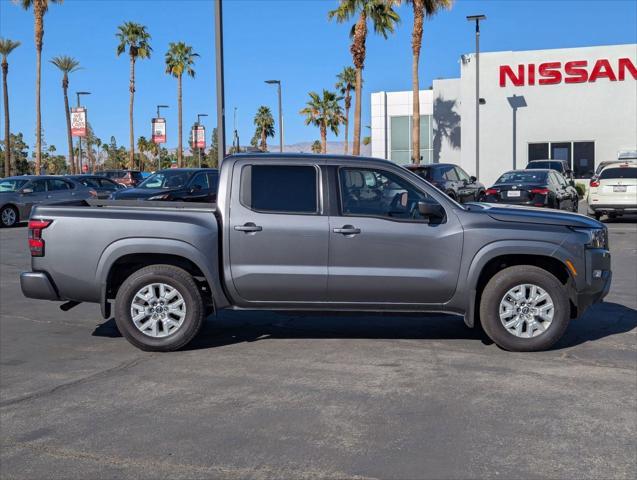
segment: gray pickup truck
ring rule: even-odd
[[[217,204],[205,204],[120,201],[88,201],[69,206],[37,206],[28,225],[33,271],[21,274],[22,292],[28,297],[64,302],[63,310],[85,301],[99,303],[104,317],[110,318],[113,305],[117,327],[132,344],[144,350],[167,351],[180,349],[195,337],[207,315],[222,309],[272,310],[438,312],[462,315],[468,327],[480,324],[497,345],[514,352],[548,349],[562,336],[569,322],[607,294],[612,280],[606,227],[599,222],[578,214],[476,203],[460,205],[412,172],[384,160],[340,156],[259,154],[230,156],[221,167]]]

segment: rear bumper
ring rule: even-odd
[[[584,286],[576,292],[574,300],[578,311],[578,316],[581,316],[591,305],[602,301],[609,292],[612,280],[611,263],[611,258],[609,250],[599,249],[591,249],[586,251],[586,268]]]
[[[592,211],[596,213],[604,213],[608,212],[615,213],[637,213],[637,204],[607,204],[591,203],[589,205]]]
[[[51,300],[61,300],[53,283],[49,277],[45,272],[23,272],[20,276],[20,281],[21,289],[24,295],[29,298]]]

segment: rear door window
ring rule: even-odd
[[[191,189],[192,188],[197,188],[201,190],[206,190],[210,189],[207,175],[204,173],[197,173],[193,178],[190,184]]]
[[[63,180],[59,179],[49,179],[47,180],[48,186],[48,190],[51,191],[60,191],[69,190],[72,186],[67,182]]]
[[[45,180],[34,180],[29,187],[32,188],[33,192],[46,192],[47,190],[47,185],[46,187],[47,181]]]
[[[318,213],[318,206],[317,169],[313,166],[300,165],[296,166],[286,165],[250,165],[242,168],[241,204],[253,210],[268,213],[290,213],[313,214]]]

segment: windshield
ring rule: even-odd
[[[551,169],[556,170],[560,172],[564,172],[564,165],[562,162],[548,161],[535,161],[528,164],[526,168],[529,169]]]
[[[1,181],[0,182],[0,192],[15,192],[24,186],[29,180],[23,179],[6,179]]]
[[[148,189],[172,189],[184,187],[189,178],[189,174],[187,172],[179,171],[161,171],[163,172],[158,172],[152,175],[139,185],[137,188]]]
[[[527,184],[531,183],[535,184],[546,183],[547,173],[545,172],[514,171],[503,174],[496,182],[496,184],[509,183],[520,183]]]

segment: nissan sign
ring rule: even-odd
[[[506,87],[509,80],[512,86],[552,85],[564,82],[568,84],[576,83],[595,82],[601,79],[606,79],[610,81],[623,81],[628,78],[637,79],[637,68],[630,58],[620,58],[614,65],[607,59],[600,59],[591,64],[586,60],[579,60],[564,62],[547,62],[538,64],[530,63],[525,65],[521,64],[516,67],[505,65],[499,66],[499,87]]]

